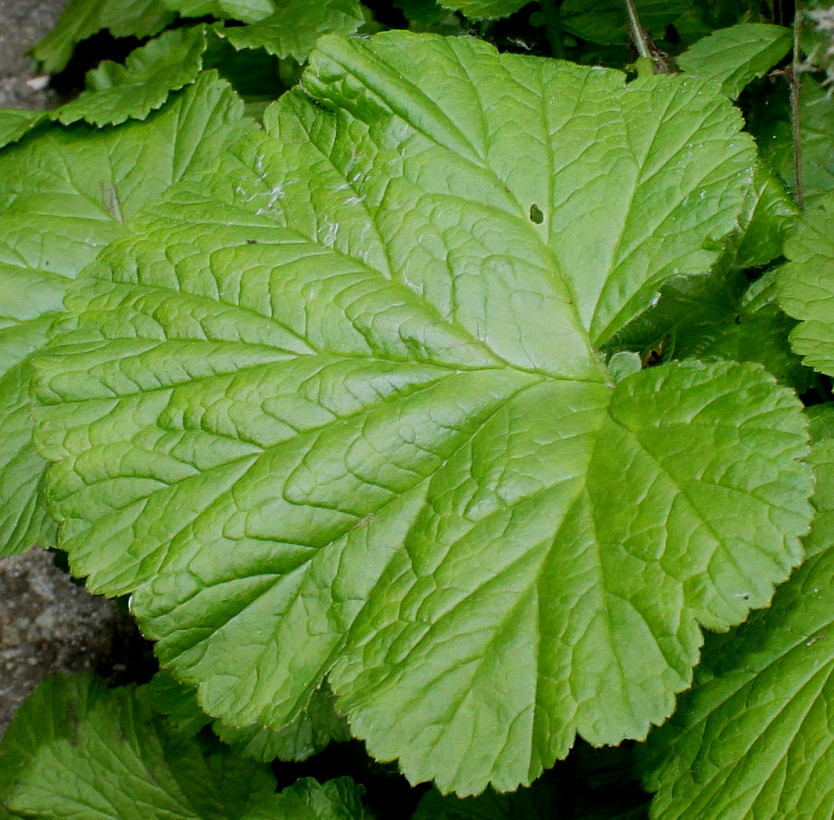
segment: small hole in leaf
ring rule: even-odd
[[[529,217],[532,222],[536,224],[542,224],[544,217],[543,213],[537,204],[533,203],[530,208]]]

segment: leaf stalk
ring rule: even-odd
[[[794,194],[797,205],[800,209],[804,209],[804,200],[802,154],[801,102],[800,98],[802,65],[801,56],[801,30],[804,13],[803,5],[801,0],[796,0],[793,24],[793,35],[792,64],[787,74],[790,90],[790,99],[793,151],[794,175]]]
[[[565,59],[566,55],[560,8],[556,0],[540,0],[539,4],[545,21],[545,26],[548,38],[550,42],[552,55],[557,59]]]

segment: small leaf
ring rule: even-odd
[[[362,805],[361,798],[364,788],[356,786],[350,778],[342,777],[322,784],[311,778],[303,778],[281,792],[276,801],[276,807],[279,813],[273,815],[281,820],[348,820],[373,820]]]
[[[272,0],[219,0],[219,4],[222,11],[222,17],[236,19],[248,23],[253,23],[264,19],[275,13],[281,13],[285,0],[278,0],[279,4],[278,9]],[[310,10],[316,9],[316,4],[307,1]]]
[[[394,0],[394,6],[400,9],[409,21],[421,25],[428,26],[435,25],[445,18],[449,17],[449,11],[445,9],[435,0]]]
[[[676,59],[681,70],[699,78],[715,80],[721,84],[722,91],[732,99],[736,99],[743,89],[754,79],[762,76],[783,59],[790,50],[792,41],[791,31],[785,27],[765,24],[743,23],[715,31],[709,36],[698,41]]]
[[[507,17],[514,13],[527,4],[525,0],[441,0],[442,6],[448,9],[460,11],[467,17],[472,20],[495,19]]]
[[[591,42],[609,45],[626,42],[629,23],[626,4],[621,0],[565,0],[560,9],[562,23],[566,31]],[[662,33],[666,26],[672,22],[679,16],[691,10],[691,2],[687,0],[635,0],[636,9],[642,25],[653,31],[656,36]]]
[[[146,820],[150,817],[204,820],[262,820],[285,817],[295,820],[361,820],[364,814],[357,789],[348,777],[322,785],[308,778],[275,795],[275,781],[265,766],[235,757],[222,747],[209,753],[197,742],[169,729],[137,696],[134,686],[107,690],[102,681],[86,674],[71,678],[49,677],[19,710],[0,744],[0,801],[10,811],[41,820],[70,820],[78,817],[127,820]]]
[[[135,36],[140,38],[150,36],[160,31],[175,18],[166,8],[162,0],[69,0],[56,24],[47,35],[32,51],[33,56],[42,63],[42,69],[48,73],[58,73],[66,67],[77,44],[107,27],[115,37]]]
[[[169,97],[170,93],[194,82],[202,67],[202,55],[206,48],[206,39],[204,26],[169,31],[129,54],[125,66],[106,60],[86,75],[87,89],[77,99],[58,109],[52,116],[62,123],[67,124],[82,120],[98,125],[118,124],[128,119],[145,119],[150,111],[161,107]]]
[[[302,761],[322,751],[332,742],[343,742],[349,740],[351,736],[345,719],[335,710],[335,698],[329,686],[323,684],[314,690],[306,707],[293,722],[277,731],[266,728],[249,727],[236,728],[217,722],[214,727],[217,735],[240,755],[267,762],[276,758],[285,761]]]
[[[169,10],[177,12],[183,17],[194,17],[213,16],[221,19],[225,17],[220,0],[160,0]]]
[[[801,79],[800,102],[800,115],[802,150],[803,187],[805,206],[810,207],[834,190],[834,103],[826,88],[810,74],[803,74]],[[778,112],[778,104],[771,103],[763,107],[761,127],[757,129],[756,137],[762,148],[763,157],[771,163],[791,190],[795,187],[793,133],[789,108],[786,103],[782,111]]]
[[[727,267],[739,270],[763,266],[783,255],[785,241],[795,225],[799,214],[797,207],[786,193],[783,183],[764,164],[758,164],[752,186],[740,220],[740,229],[736,240],[728,250],[731,255],[726,261]]]
[[[694,688],[682,696],[671,722],[653,733],[641,759],[647,788],[657,792],[652,803],[652,817],[658,820],[716,818],[739,820],[756,817],[828,817],[831,812],[831,785],[834,780],[834,733],[830,720],[834,699],[831,683],[834,664],[834,445],[830,439],[815,446],[811,460],[817,470],[818,490],[814,501],[819,513],[806,545],[809,558],[778,591],[769,610],[755,613],[747,623],[729,635],[711,636],[706,643]]]
[[[786,254],[790,262],[780,270],[780,303],[787,313],[800,321],[800,325],[791,333],[790,342],[796,353],[802,356],[805,364],[834,377],[834,193],[820,201],[819,207],[806,211],[786,247]]]
[[[236,48],[253,48],[262,47],[268,52],[282,58],[291,57],[300,62],[306,61],[318,38],[327,33],[349,34],[357,30],[365,21],[360,4],[355,0],[282,0],[281,6],[272,14],[251,25],[223,29],[222,33]]]
[[[618,382],[624,378],[638,372],[642,367],[640,356],[635,353],[628,351],[619,351],[612,356],[608,362],[608,367],[615,381]]]

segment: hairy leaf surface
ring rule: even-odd
[[[671,722],[651,735],[642,763],[647,787],[658,792],[652,803],[652,817],[661,820],[714,817],[736,820],[782,817],[828,818],[834,805],[834,733],[830,719],[834,699],[834,440],[818,443],[810,458],[816,469],[818,485],[815,502],[819,512],[806,545],[809,558],[777,592],[769,611],[755,613],[749,622],[730,635],[712,636],[707,642],[694,689],[682,696]]]
[[[710,36],[699,40],[676,60],[681,69],[694,76],[719,82],[725,94],[734,99],[754,78],[762,76],[785,57],[791,47],[791,31],[785,27],[765,24],[744,23],[713,32]]]
[[[60,313],[66,284],[112,240],[127,233],[127,225],[143,205],[195,170],[204,170],[225,144],[247,130],[238,98],[214,74],[208,74],[168,108],[144,124],[130,123],[117,129],[99,130],[83,126],[46,128],[0,153],[0,554],[19,552],[39,543],[50,547],[54,542],[54,524],[47,515],[40,490],[45,464],[35,451],[31,438],[30,360],[44,342],[51,322]]]
[[[671,712],[674,693],[687,686],[701,639],[698,623],[722,629],[764,604],[800,557],[799,539],[810,517],[811,471],[800,462],[807,436],[797,400],[756,365],[687,363],[638,372],[616,384],[595,349],[647,306],[664,279],[709,269],[739,217],[751,182],[754,154],[737,115],[712,85],[666,76],[627,84],[618,72],[508,55],[477,41],[391,33],[366,40],[322,39],[300,90],[284,96],[265,118],[266,132],[240,142],[217,173],[179,188],[140,232],[111,246],[69,296],[64,334],[39,364],[40,447],[55,462],[49,485],[75,571],[111,595],[135,589],[134,610],[166,666],[198,689],[202,707],[232,724],[281,727],[295,718],[326,674],[356,733],[379,759],[398,758],[407,776],[465,794],[526,783],[570,748],[577,731],[597,745],[640,736]]]

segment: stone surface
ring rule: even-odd
[[[0,736],[4,731],[18,706],[46,675],[53,672],[69,673],[92,670],[116,682],[133,672],[135,651],[142,655],[143,650],[131,619],[110,600],[89,594],[82,586],[75,585],[67,574],[54,565],[53,555],[40,549],[0,560]]]
[[[37,74],[35,61],[27,56],[27,52],[51,29],[68,0],[0,0],[0,107],[42,109],[52,107],[55,103],[55,96],[44,84],[47,80]]]

